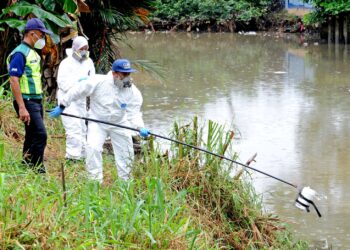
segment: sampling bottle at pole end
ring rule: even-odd
[[[316,196],[317,192],[309,187],[304,187],[299,193],[295,201],[295,206],[302,210],[309,212],[310,212],[310,204],[314,207],[319,217],[322,217],[320,213],[313,200]]]

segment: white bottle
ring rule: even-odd
[[[316,196],[316,191],[315,191],[309,187],[304,187],[300,192],[302,196],[311,201],[313,201],[314,197]],[[310,206],[310,203],[299,195],[297,199],[296,200],[295,206],[302,210],[307,210],[307,207]]]

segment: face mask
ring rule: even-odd
[[[114,78],[114,84],[119,88],[127,88],[131,87],[131,80],[130,76],[125,77],[121,80],[119,77],[119,76],[115,77]]]
[[[131,80],[130,76],[125,77],[122,81],[123,83],[123,86],[124,88],[131,87]]]
[[[80,62],[82,62],[82,61],[87,59],[88,57],[89,59],[89,51],[85,51],[85,50],[83,51],[74,51],[72,55],[74,59],[75,59]]]
[[[37,35],[38,34],[34,33],[36,37],[37,37],[39,38],[35,43],[34,46],[34,48],[39,49],[41,49],[45,47],[45,38],[41,38],[40,39]]]
[[[85,59],[89,58],[89,51],[85,50],[83,50],[79,52],[82,58]]]
[[[124,84],[122,79],[121,81],[119,78],[120,77],[114,77],[114,83],[118,88],[122,88]]]

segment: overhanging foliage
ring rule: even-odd
[[[326,21],[327,17],[333,16],[337,16],[345,13],[350,12],[350,1],[348,0],[306,0],[304,1],[310,3],[314,6],[315,10],[315,11],[305,16],[305,21],[310,24],[318,22],[322,22]]]
[[[277,1],[265,0],[191,0],[186,1],[180,0],[156,0],[154,16],[164,20],[187,21],[208,21],[225,22],[230,20],[237,21],[249,21],[262,16],[267,13],[270,8],[275,5]]]

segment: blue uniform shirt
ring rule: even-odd
[[[12,76],[20,77],[23,75],[25,67],[25,59],[23,54],[19,52],[17,52],[11,57],[9,71],[9,75]]]

